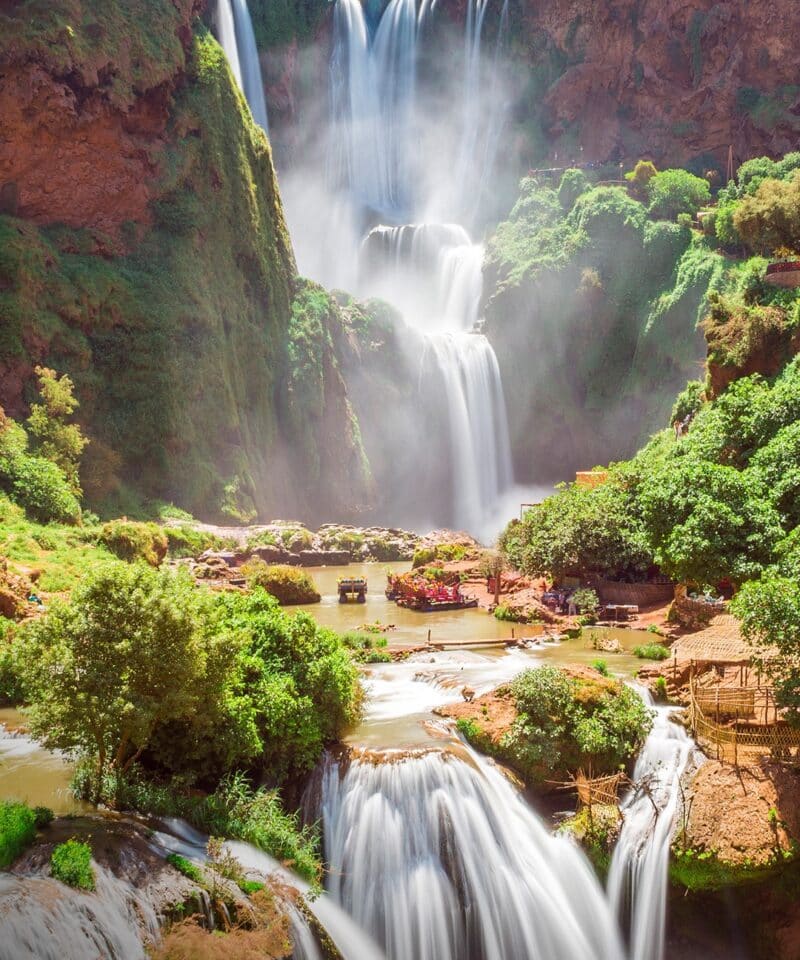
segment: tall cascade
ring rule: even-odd
[[[215,21],[217,37],[226,55],[232,72],[249,105],[254,121],[268,133],[268,119],[262,74],[252,22],[246,0],[217,0],[215,15]]]
[[[513,479],[505,400],[496,357],[487,339],[475,331],[482,293],[483,245],[473,243],[465,226],[447,220],[448,213],[471,216],[494,154],[487,141],[497,139],[496,121],[483,115],[478,89],[482,79],[481,40],[487,0],[468,0],[460,129],[438,134],[443,143],[430,143],[432,120],[417,83],[418,48],[435,5],[415,0],[391,0],[374,28],[360,0],[337,0],[334,15],[334,40],[330,68],[333,136],[329,156],[328,178],[336,224],[330,228],[345,264],[341,273],[327,271],[319,278],[330,285],[349,287],[362,296],[380,296],[399,308],[407,324],[420,334],[419,384],[424,427],[420,432],[420,444],[440,435],[430,426],[436,418],[444,435],[437,445],[449,452],[450,493],[443,522],[489,538],[494,533],[489,516]],[[428,164],[430,151],[452,155],[450,164]],[[353,253],[347,257],[346,234],[351,229]],[[415,451],[421,465],[426,461],[424,449]],[[349,263],[357,263],[356,277],[348,273]],[[498,37],[508,15],[504,6]]]

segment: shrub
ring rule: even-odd
[[[631,185],[631,190],[637,197],[642,198],[646,196],[649,183],[658,173],[657,169],[651,161],[639,160],[635,166],[634,170],[630,171],[625,174],[625,179],[629,181]]]
[[[199,867],[184,857],[176,853],[171,853],[166,857],[166,861],[188,879],[198,884],[203,884],[203,873]]]
[[[673,405],[670,419],[670,423],[674,424],[682,421],[688,416],[693,417],[702,406],[704,399],[704,384],[700,381],[689,381],[686,386]]]
[[[98,538],[100,543],[104,545],[117,557],[128,562],[142,560],[154,567],[158,567],[167,554],[168,544],[167,534],[157,524],[123,520],[114,520],[103,525]]]
[[[42,806],[36,806],[33,810],[36,825],[37,829],[42,829],[49,825],[54,819],[54,812],[50,808]]]
[[[259,558],[253,558],[243,565],[242,569],[250,589],[260,587],[276,598],[279,603],[286,605],[316,603],[321,601],[321,597],[312,579],[304,570],[286,565],[269,565]]]
[[[674,219],[681,213],[694,214],[697,209],[710,201],[710,190],[708,181],[680,169],[671,169],[656,174],[648,183],[649,212],[653,217],[663,219]]]
[[[51,856],[51,872],[53,877],[71,887],[89,891],[94,890],[95,886],[95,878],[91,862],[92,858],[92,853],[90,845],[73,838],[55,847]]]
[[[602,659],[597,659],[592,662],[591,666],[599,673],[604,676],[609,676],[609,672],[608,665],[606,661]]]
[[[232,541],[227,541],[213,534],[204,531],[198,530],[187,524],[182,524],[178,526],[165,526],[162,531],[167,540],[167,553],[170,558],[181,558],[196,557],[209,549],[221,549],[232,544]]]
[[[380,648],[387,647],[387,640],[381,636],[374,636],[368,633],[362,633],[354,631],[349,631],[340,635],[342,641],[347,648],[353,652],[354,659],[358,662],[368,663],[391,662],[391,654]]]
[[[558,196],[559,202],[563,208],[567,211],[571,210],[577,198],[583,193],[590,189],[590,184],[584,173],[578,169],[569,169],[564,172],[558,190]]]
[[[656,697],[661,700],[668,700],[668,695],[667,682],[665,677],[659,676],[655,679],[654,690]]]
[[[596,615],[600,605],[599,597],[594,589],[583,587],[575,590],[571,596],[571,600],[575,605],[580,613],[589,615],[590,617]]]
[[[32,842],[35,837],[36,829],[36,813],[25,804],[6,800],[0,802],[0,869],[7,869]]]
[[[524,775],[535,781],[551,778],[554,773],[590,767],[596,773],[611,772],[631,758],[642,744],[652,725],[652,716],[638,695],[623,683],[600,676],[593,680],[572,677],[564,670],[549,665],[524,671],[511,684],[518,714],[510,731],[503,735],[500,745],[506,756]]]
[[[680,227],[684,229],[691,229],[693,222],[692,215],[689,213],[680,213],[677,217],[677,222]]]
[[[78,524],[81,516],[80,504],[61,469],[54,463],[42,457],[24,455],[14,459],[10,464],[10,493],[15,502],[22,506],[31,518],[42,523],[57,522],[68,524]]]
[[[646,659],[659,661],[669,658],[670,654],[669,648],[659,643],[648,643],[650,644],[640,645],[634,648],[633,652],[635,656],[641,659]]]

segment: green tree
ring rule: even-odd
[[[17,663],[30,704],[30,729],[46,746],[95,761],[98,788],[107,770],[127,771],[148,745],[156,727],[176,718],[189,716],[204,708],[208,629],[213,601],[196,589],[188,573],[158,572],[142,564],[109,563],[88,578],[67,603],[54,603],[45,617],[23,630],[15,646]]]
[[[589,182],[585,174],[580,169],[569,169],[564,172],[558,190],[558,196],[559,202],[563,208],[567,211],[571,210],[577,198],[591,188]]]
[[[661,219],[674,219],[681,213],[693,214],[702,206],[710,201],[710,189],[707,181],[680,169],[671,169],[656,174],[648,183],[649,212],[653,217]]]
[[[774,549],[782,534],[778,514],[768,502],[763,487],[756,476],[728,466],[683,457],[673,459],[665,469],[657,471],[647,477],[639,496],[645,529],[659,565],[672,577],[682,582],[716,583],[727,577],[739,583],[759,574],[772,558]]]
[[[776,702],[787,709],[790,721],[800,726],[800,586],[795,578],[786,578],[771,571],[760,580],[746,583],[732,601],[732,610],[740,620],[743,635],[754,648],[756,661],[762,664],[775,687]]]
[[[795,171],[789,180],[768,179],[763,181],[753,195],[746,196],[738,205],[733,216],[734,227],[744,242],[754,252],[770,255],[782,248],[798,251],[800,247],[800,172]]]
[[[80,496],[79,468],[81,455],[88,442],[78,425],[66,422],[79,405],[74,395],[74,384],[67,375],[58,376],[54,370],[37,365],[36,371],[41,402],[32,404],[27,424],[30,432],[36,439],[38,452],[45,458],[56,464],[63,472],[76,495]]]
[[[644,541],[643,533],[626,490],[612,477],[609,481],[593,489],[572,484],[564,485],[558,492],[527,512],[522,521],[509,525],[502,538],[501,546],[514,567],[532,576],[552,575],[559,581],[567,572],[579,575],[591,572],[605,575],[645,570],[653,561]]]
[[[648,186],[651,180],[655,177],[658,172],[656,167],[651,161],[639,160],[635,166],[634,170],[625,174],[625,179],[629,181],[631,192],[638,198],[643,200],[647,196]]]

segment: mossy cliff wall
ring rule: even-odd
[[[649,221],[644,206],[618,187],[587,188],[576,200],[530,179],[523,181],[520,200],[489,242],[485,268],[486,332],[496,351],[506,392],[517,479],[525,483],[563,479],[576,470],[632,454],[654,429],[666,422],[675,396],[688,380],[700,376],[706,344],[697,326],[705,311],[707,292],[721,281],[724,260],[697,234],[674,223]]]
[[[296,271],[267,139],[253,123],[219,47],[197,18],[196,0],[162,0],[133,4],[95,0],[26,0],[0,12],[0,108],[5,123],[0,158],[0,402],[12,415],[23,416],[31,397],[33,367],[42,361],[74,377],[81,402],[80,416],[93,440],[88,452],[95,498],[112,502],[126,483],[145,496],[168,499],[207,515],[217,514],[224,499],[246,511],[338,512],[346,475],[351,486],[347,501],[365,495],[366,471],[353,471],[350,452],[360,461],[357,425],[347,411],[344,384],[334,368],[330,346],[322,343],[318,357],[325,392],[324,417],[299,399],[305,384],[293,381],[292,336]],[[320,487],[320,462],[325,463],[333,481]],[[330,457],[324,452],[334,432],[337,445]],[[301,453],[293,450],[298,433],[305,437]]]

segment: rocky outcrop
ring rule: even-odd
[[[517,3],[518,33],[517,54],[527,58],[537,48],[558,68],[558,76],[545,90],[539,110],[551,153],[567,158],[579,143],[586,159],[601,161],[617,157],[647,155],[669,165],[683,165],[697,158],[723,165],[730,145],[738,162],[760,154],[780,155],[796,147],[800,121],[800,88],[796,87],[797,57],[792,38],[800,29],[800,8],[791,0],[753,0],[747,3],[676,0],[626,0],[608,5],[585,0],[557,0],[546,4]]]
[[[143,225],[151,223],[150,201],[158,196],[156,181],[162,164],[173,92],[183,79],[191,43],[191,22],[201,0],[159,0],[139,16],[113,4],[92,4],[75,0],[62,0],[57,4],[27,3],[24,10],[0,11],[0,114],[3,118],[3,133],[0,139],[0,186],[6,187],[4,211],[43,224],[59,223],[116,233],[123,223]],[[147,44],[157,34],[160,43],[155,51]]]

